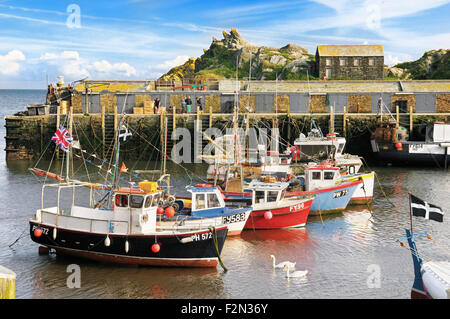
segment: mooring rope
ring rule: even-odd
[[[212,226],[210,226],[209,229],[211,231],[214,245],[216,250],[219,262],[221,266],[224,270],[226,273],[228,270],[225,266],[222,261],[218,247],[218,242],[216,228]]]

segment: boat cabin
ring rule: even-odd
[[[41,208],[36,213],[35,219],[45,224],[62,228],[86,232],[108,234],[112,233],[119,234],[144,234],[156,230],[156,211],[162,196],[162,191],[158,190],[154,191],[144,190],[139,187],[121,187],[113,191],[112,197],[113,203],[112,208],[100,208],[93,204],[92,193],[92,187],[91,185],[90,201],[89,205],[75,205],[75,193],[76,189],[89,187],[84,183],[69,182],[71,183],[47,184],[42,187]],[[56,206],[44,208],[44,199],[45,189],[50,188],[57,188],[57,195]],[[69,203],[66,196],[62,199],[61,192],[66,189],[71,190],[71,202]]]
[[[285,182],[274,182],[270,183],[262,182],[254,180],[247,186],[246,190],[252,190],[252,205],[262,204],[267,203],[278,202],[284,199],[285,193],[287,188],[289,184]]]
[[[300,159],[303,157],[310,158],[315,157],[320,159],[333,157],[335,158],[343,156],[343,151],[345,147],[346,141],[345,137],[337,137],[331,133],[327,137],[323,137],[317,138],[306,137],[302,134],[301,136],[294,141],[294,145],[297,149],[300,154]]]
[[[187,191],[191,193],[191,215],[194,216],[198,213],[201,213],[202,216],[205,217],[204,213],[212,209],[221,209],[225,207],[225,203],[222,195],[218,187],[206,187],[196,186],[187,188]]]
[[[304,181],[305,191],[309,191],[318,189],[322,188],[326,188],[334,186],[338,183],[341,178],[340,169],[337,167],[330,164],[322,164],[310,163],[305,170]]]

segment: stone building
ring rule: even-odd
[[[347,79],[370,80],[383,80],[384,55],[382,45],[318,45],[316,52],[316,72],[320,78],[333,79]]]

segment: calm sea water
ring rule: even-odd
[[[17,275],[16,298],[368,298],[409,298],[413,279],[413,267],[410,253],[395,242],[395,238],[404,236],[404,228],[409,226],[408,190],[423,199],[440,206],[448,213],[450,206],[450,172],[431,168],[371,167],[377,172],[382,188],[390,198],[390,202],[382,195],[379,184],[375,185],[375,199],[373,205],[353,208],[336,215],[310,218],[305,228],[284,230],[244,231],[241,236],[228,238],[222,252],[222,259],[229,272],[224,272],[220,266],[214,269],[154,268],[136,268],[102,264],[73,258],[50,255],[38,255],[38,245],[31,241],[28,235],[28,221],[39,207],[42,181],[28,172],[28,168],[35,163],[27,162],[5,162],[4,117],[24,109],[27,103],[43,103],[45,91],[0,90],[0,112],[1,116],[0,139],[0,264],[15,271]],[[426,260],[448,260],[450,248],[449,220],[447,215],[442,224],[415,218],[414,232],[430,231],[435,241],[424,238],[417,239],[418,250]],[[277,256],[277,262],[287,260],[296,262],[298,270],[308,269],[309,273],[305,279],[286,279],[284,272],[272,269],[270,254]],[[185,170],[175,165],[169,165],[172,181],[177,191],[181,192],[190,180]],[[81,269],[81,288],[69,289],[66,284],[68,276],[67,269],[68,264],[78,264]],[[204,176],[206,165],[188,165],[189,175]],[[155,163],[128,163],[129,167],[154,167]],[[77,167],[78,176],[85,177],[84,167]],[[379,273],[379,285],[369,280]]]

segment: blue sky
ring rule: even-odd
[[[305,47],[313,54],[318,44],[383,44],[386,64],[392,65],[398,62],[418,59],[427,50],[444,48],[449,49],[450,42],[450,0],[384,0],[362,1],[347,0],[273,1],[208,1],[170,0],[160,1],[134,0],[114,1],[98,0],[92,1],[0,0],[0,88],[46,88],[46,76],[53,82],[58,75],[63,75],[67,82],[87,77],[91,79],[154,79],[166,72],[172,67],[186,61],[188,57],[198,57],[209,47],[212,37],[222,39],[222,30],[236,29],[252,44],[279,47],[292,43]]]

